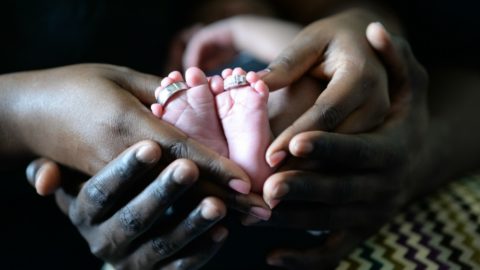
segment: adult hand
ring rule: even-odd
[[[266,158],[271,166],[275,166],[279,164],[289,151],[292,155],[297,156],[297,151],[290,141],[294,136],[302,132],[318,130],[333,131],[344,133],[355,133],[368,131],[382,123],[390,108],[387,72],[371,47],[365,37],[365,29],[369,22],[378,19],[374,14],[364,10],[354,9],[312,23],[299,33],[286,49],[281,52],[269,66],[270,71],[262,78],[272,90],[281,88],[289,85],[305,75],[309,75],[327,83],[325,90],[319,95],[314,105],[282,133],[276,138],[267,151]]]
[[[389,74],[392,97],[392,109],[385,123],[370,133],[355,135],[347,135],[322,131],[303,132],[293,137],[292,142],[297,148],[298,158],[289,160],[278,172],[267,179],[264,189],[264,199],[274,207],[271,220],[264,225],[289,227],[313,230],[330,230],[334,232],[325,246],[307,250],[292,250],[286,249],[273,251],[267,260],[270,264],[292,269],[327,269],[334,266],[358,244],[381,226],[403,206],[420,192],[428,179],[429,167],[432,154],[426,141],[428,125],[428,116],[426,98],[428,79],[426,72],[414,57],[407,43],[400,39],[391,37],[381,25],[373,23],[367,28],[367,37],[371,45],[379,54],[384,62]]]
[[[228,186],[239,192],[248,193],[250,189],[250,183],[247,175],[232,162],[191,139],[179,130],[153,116],[146,106],[155,102],[154,91],[160,84],[160,78],[136,72],[126,68],[107,65],[86,64],[65,67],[42,71],[18,73],[3,75],[0,79],[0,86],[2,90],[2,114],[4,127],[1,135],[7,134],[0,146],[8,145],[6,152],[31,154],[43,156],[90,175],[94,174],[125,149],[136,142],[145,139],[151,139],[159,143],[164,150],[166,161],[185,157],[195,162],[204,173],[211,175],[213,180],[221,185]]]
[[[72,186],[73,179],[63,182],[71,184],[55,192],[58,205],[78,229],[89,245],[92,252],[100,258],[112,264],[118,269],[192,269],[198,269],[213,256],[224,242],[228,232],[224,227],[215,224],[226,215],[226,205],[216,197],[205,197],[199,204],[190,198],[186,213],[177,211],[175,207],[180,203],[185,204],[184,193],[194,185],[196,190],[198,183],[199,171],[193,162],[183,159],[176,160],[167,165],[162,171],[158,172],[158,164],[162,155],[160,147],[152,141],[145,141],[136,144],[125,151],[89,180],[77,191],[78,186]],[[31,166],[28,175],[29,181],[35,185],[42,177],[42,166],[54,166],[45,160],[39,160]],[[59,176],[67,177],[60,173],[59,167],[56,167]]]

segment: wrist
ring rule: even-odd
[[[22,106],[22,86],[25,82],[25,73],[13,73],[0,76],[0,121],[1,125],[0,134],[0,156],[3,158],[8,158],[8,160],[24,158],[32,155],[26,146],[24,137],[26,133],[22,130],[23,123],[22,118],[28,108],[29,107]]]

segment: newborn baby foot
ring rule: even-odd
[[[252,180],[252,189],[254,192],[261,193],[263,188],[263,184],[272,171],[266,162],[264,156],[271,139],[267,106],[269,91],[267,85],[259,79],[258,75],[254,72],[247,73],[238,67],[233,70],[227,69],[222,72],[223,78],[227,80],[228,77],[236,75],[246,76],[246,80],[251,85],[245,85],[226,90],[216,95],[216,102],[219,116],[221,121],[228,146],[229,158],[234,161],[246,171]]]
[[[219,122],[216,110],[215,99],[206,76],[200,69],[193,67],[186,70],[185,75],[185,82],[189,89],[177,93],[170,97],[163,106],[159,103],[152,105],[152,112],[158,117],[164,120],[178,128],[192,138],[213,149],[222,155],[228,157],[228,150],[221,126]],[[182,74],[175,70],[162,80],[161,85],[155,92],[157,99],[164,88],[173,83],[184,81]],[[224,87],[216,83],[211,85],[218,88]],[[216,89],[217,92],[222,89]]]

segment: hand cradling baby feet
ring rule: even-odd
[[[211,148],[235,162],[246,171],[252,180],[252,190],[257,193],[261,193],[266,179],[272,172],[265,160],[265,152],[271,140],[267,104],[269,91],[267,86],[254,71],[247,74],[242,68],[227,69],[222,72],[222,77],[216,75],[208,80],[204,73],[199,69],[194,67],[188,69],[185,73],[185,83],[181,74],[175,70],[162,80],[161,86],[156,90],[155,94],[160,103],[152,105],[152,111],[156,116],[180,129],[192,138]]]

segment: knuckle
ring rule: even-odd
[[[110,198],[110,194],[105,186],[100,183],[100,181],[95,181],[95,177],[90,183],[88,183],[85,189],[85,195],[87,200],[95,205],[95,206],[102,207],[106,206],[106,205]]]
[[[151,241],[153,251],[155,252],[162,257],[170,256],[171,255],[179,249],[179,245],[167,239],[163,238],[156,238]]]
[[[110,134],[114,138],[124,138],[126,139],[132,136],[133,131],[131,127],[132,126],[129,120],[131,116],[131,112],[129,111],[121,110],[120,108],[116,109],[113,109],[114,112],[104,125],[107,130],[106,134]],[[112,102],[112,104],[116,104],[120,106],[125,102],[121,100],[117,100],[116,102]]]
[[[176,139],[167,147],[170,154],[171,153],[174,157],[179,158],[185,158],[189,157],[189,149],[185,140],[177,139]]]
[[[120,211],[119,215],[120,221],[120,223],[124,231],[132,233],[137,233],[143,230],[144,227],[143,220],[140,214],[132,209],[130,206],[127,206],[121,210]]]
[[[380,80],[376,73],[372,72],[365,72],[363,76],[362,75],[361,85],[362,87],[361,88],[364,93],[368,93],[371,92],[372,89],[375,89],[379,87],[380,85]]]
[[[172,195],[168,191],[166,187],[162,185],[163,184],[158,181],[157,180],[156,186],[152,191],[152,196],[156,199],[159,204],[163,206],[167,204],[169,201],[170,195]]]
[[[294,64],[295,62],[292,57],[288,54],[283,54],[276,58],[274,62],[272,63],[270,68],[273,70],[279,69],[283,69],[286,72],[288,72],[294,68]]]
[[[318,116],[319,118],[318,120],[321,126],[325,128],[327,131],[332,130],[336,128],[343,118],[343,114],[339,108],[333,105],[317,104],[314,105],[316,111],[318,112]]]

